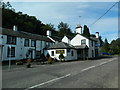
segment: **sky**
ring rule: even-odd
[[[114,39],[116,39],[118,36],[118,5],[116,4],[107,14],[94,24],[91,27],[91,24],[106,12],[110,7],[116,3],[117,2],[10,2],[12,6],[15,10],[17,12],[21,11],[23,14],[27,14],[31,16],[34,16],[45,24],[50,24],[48,23],[54,24],[54,25],[57,30],[57,26],[61,21],[68,24],[72,31],[73,33],[75,30],[75,28],[77,24],[81,24],[82,28],[85,25],[87,25],[89,29],[91,34],[95,34],[95,32],[99,32],[102,37],[103,41],[104,41],[105,38],[107,38],[109,43]],[[80,16],[82,17],[79,17]]]

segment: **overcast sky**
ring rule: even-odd
[[[34,16],[45,24],[49,24],[50,23],[55,25],[56,28],[58,24],[58,23],[62,21],[69,24],[69,25],[72,30],[72,32],[74,32],[76,25],[80,23],[82,26],[86,25],[89,27],[90,31],[91,34],[95,34],[95,32],[99,32],[102,37],[103,41],[106,37],[110,43],[112,41],[110,40],[116,39],[118,36],[118,5],[114,6],[106,15],[93,25],[91,27],[90,25],[102,15],[113,5],[116,3],[114,2],[11,2],[12,7],[16,10],[16,12],[20,11],[31,16]],[[78,17],[81,16],[80,18]]]

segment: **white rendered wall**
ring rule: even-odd
[[[93,45],[92,47],[92,42],[91,44],[92,40],[89,40],[89,44],[88,57],[90,58],[96,57],[95,56],[95,41],[93,41]],[[92,56],[92,49],[93,51],[93,57]]]
[[[77,59],[77,51],[73,49],[70,50],[70,54],[68,56],[67,49],[51,49],[53,50],[48,50],[49,55],[53,58],[57,58],[55,59],[59,60],[59,55],[61,54],[56,54],[56,50],[64,50],[66,52],[62,55],[64,55],[66,61],[67,60],[73,60]],[[73,51],[74,55],[75,56],[71,56],[71,51]],[[52,56],[52,53],[50,52],[54,51],[54,56]]]
[[[93,56],[95,57],[95,41],[93,41],[93,47],[91,44],[91,40],[88,39],[79,34],[78,34],[71,40],[71,44],[74,46],[78,46],[81,45],[81,41],[82,39],[86,39],[86,44],[88,47],[89,48],[88,53],[88,58],[93,58],[92,55],[92,49],[94,54]]]
[[[69,41],[68,37],[64,36],[62,39],[62,42],[69,43],[70,43],[70,39]]]
[[[77,34],[71,41],[71,45],[76,46],[77,46],[81,45],[81,41],[82,39],[86,39],[86,44],[89,48],[89,40],[88,39],[84,37],[79,34]]]
[[[36,50],[39,51],[43,48],[41,48],[42,44],[41,46],[41,41],[37,40],[36,41]]]

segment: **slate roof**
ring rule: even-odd
[[[94,37],[90,37],[91,40],[98,41],[98,38]]]
[[[65,36],[69,38],[68,39],[72,40],[76,35],[75,33],[75,35],[73,34],[72,36],[68,35]]]
[[[0,34],[4,35],[8,35],[13,36],[25,38],[37,40],[47,41],[48,42],[52,42],[50,39],[45,36],[41,35],[35,34],[30,33],[21,31],[14,31],[10,29],[2,28],[0,28]]]
[[[48,49],[75,49],[74,46],[70,45],[72,44],[63,43],[65,42],[60,42],[56,44],[54,44],[54,45],[47,48]]]
[[[60,42],[62,38],[63,37],[54,36],[50,36],[53,40],[58,41]]]
[[[98,40],[98,38],[94,37],[87,37],[80,34],[78,34],[86,38],[97,42]]]
[[[78,46],[73,46],[77,49],[89,49],[87,45],[80,45]]]

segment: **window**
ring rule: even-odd
[[[74,56],[74,52],[72,50],[71,55],[72,56]]]
[[[92,46],[93,48],[93,41],[91,41]]]
[[[49,42],[48,42],[46,42],[46,46],[48,46],[49,48],[50,44]]]
[[[35,47],[36,45],[36,41],[35,40],[31,40],[31,47]]]
[[[92,49],[92,57],[94,57],[94,51]]]
[[[15,47],[10,47],[12,48],[8,47],[8,55],[6,56],[11,57],[15,57]]]
[[[96,41],[95,43],[95,47],[98,47],[98,43]]]
[[[29,46],[29,39],[25,39],[24,46]]]
[[[51,56],[54,56],[54,51],[52,51],[51,54]]]
[[[42,51],[36,51],[36,58],[40,58],[41,52]]]
[[[16,37],[12,36],[7,36],[7,44],[16,44]]]
[[[81,45],[86,44],[86,40],[84,39],[82,40],[81,41]]]
[[[70,49],[67,49],[67,53],[69,54],[70,53]]]

